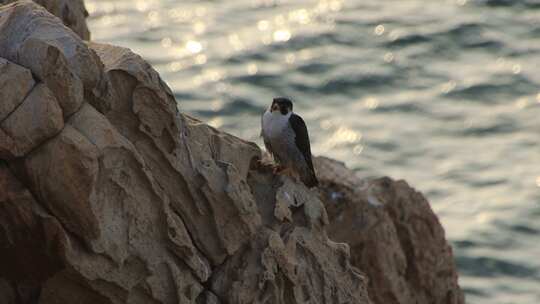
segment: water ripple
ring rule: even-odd
[[[448,97],[456,99],[474,100],[488,103],[492,103],[493,101],[498,100],[506,102],[509,97],[516,96],[529,95],[533,94],[538,90],[538,86],[526,77],[518,75],[514,75],[510,76],[506,75],[497,75],[497,78],[493,78],[488,82],[475,84],[465,87],[455,89],[445,94]]]
[[[538,9],[540,8],[540,4],[538,1],[534,0],[485,0],[476,2],[480,5],[483,5],[491,7],[516,7],[523,8]]]
[[[324,94],[349,94],[354,92],[363,88],[368,88],[374,91],[378,89],[385,89],[389,86],[396,83],[398,79],[397,75],[383,74],[364,74],[362,75],[346,75],[333,78],[325,82],[320,88],[320,92]]]
[[[528,277],[540,281],[537,270],[531,267],[494,258],[482,257],[472,257],[462,256],[456,258],[456,262],[459,268],[462,269],[462,273],[472,276],[485,277],[507,276],[512,277],[523,278]]]

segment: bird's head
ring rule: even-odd
[[[270,108],[270,112],[275,113],[281,113],[282,115],[286,115],[291,112],[292,112],[293,108],[293,106],[292,101],[287,98],[283,97],[277,97],[279,98],[274,98],[272,104]]]

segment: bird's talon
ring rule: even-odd
[[[273,170],[273,174],[277,175],[281,173],[284,169],[281,165],[276,165],[271,169]]]

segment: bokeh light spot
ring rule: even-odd
[[[394,61],[394,56],[392,52],[389,52],[385,54],[383,58],[385,62],[389,63],[393,61]]]
[[[273,33],[273,37],[274,41],[280,42],[284,42],[289,40],[291,38],[291,34],[290,31],[286,30],[278,30]]]
[[[441,86],[441,92],[445,94],[449,93],[450,92],[456,88],[456,82],[452,80],[449,81],[445,83]]]
[[[385,31],[385,27],[381,24],[380,24],[376,26],[374,30],[374,33],[379,36],[383,34]]]
[[[379,102],[377,98],[373,97],[369,97],[364,100],[364,106],[370,110],[375,109],[379,106]]]
[[[254,63],[250,63],[249,65],[248,63],[247,69],[247,73],[250,75],[254,75],[258,72],[258,68],[256,64]]]
[[[268,29],[269,27],[269,22],[266,20],[260,20],[257,24],[257,28],[262,31],[264,31]]]
[[[191,40],[187,42],[185,46],[188,51],[195,54],[201,52],[203,48],[200,42],[192,40]]]
[[[356,145],[353,149],[353,154],[358,155],[360,155],[364,149],[364,146],[360,145]]]
[[[172,42],[171,38],[167,37],[166,37],[162,39],[161,42],[162,47],[167,48],[171,47],[172,43]]]

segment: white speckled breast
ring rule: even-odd
[[[274,139],[280,137],[285,129],[289,127],[289,119],[292,113],[290,111],[287,115],[283,115],[277,111],[273,112],[267,111],[263,114],[262,125],[263,132],[266,137],[270,139]]]

